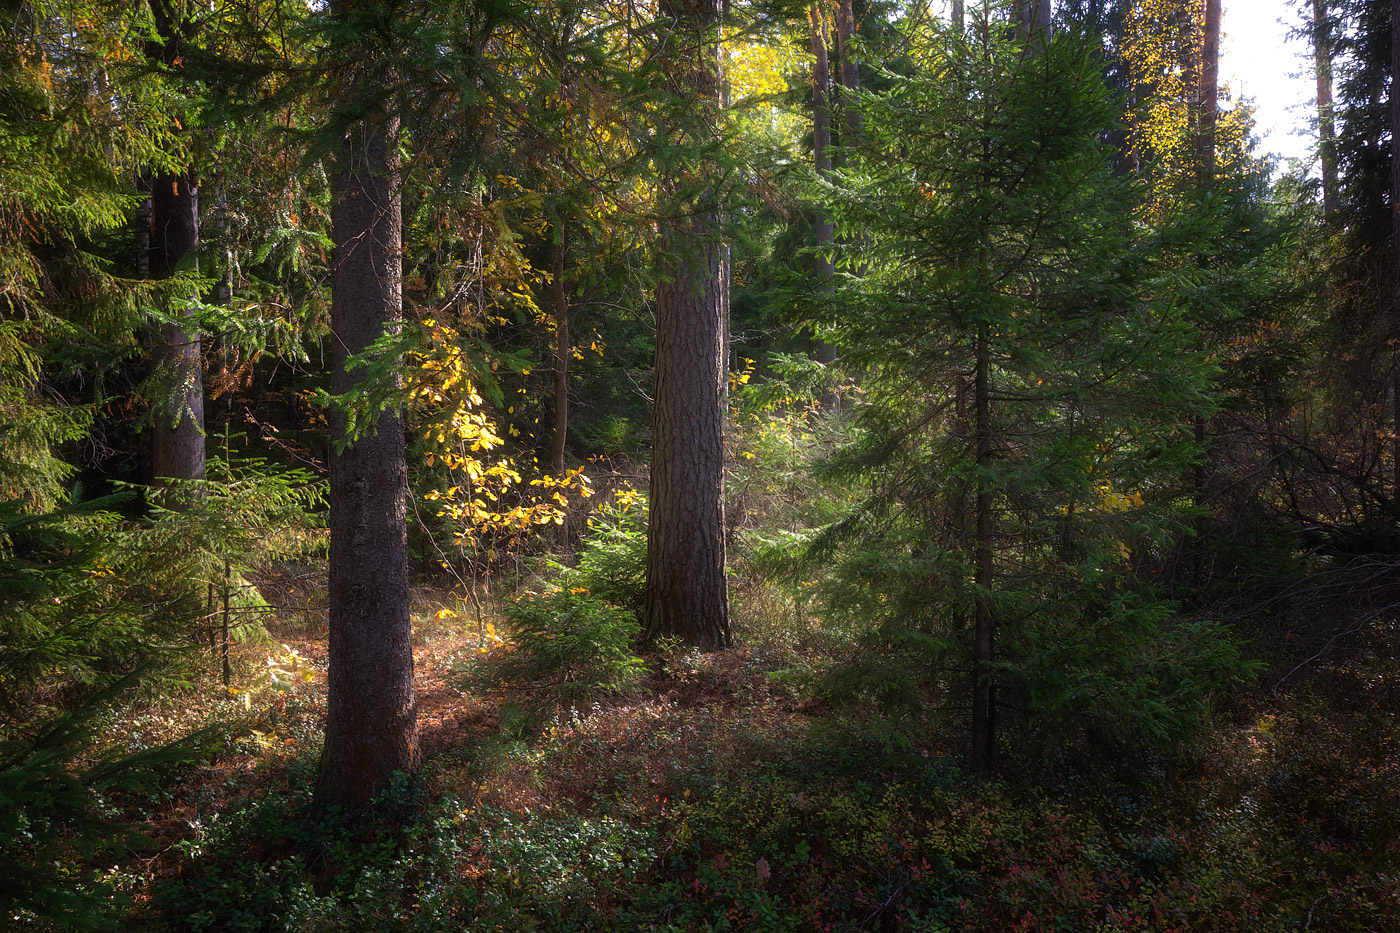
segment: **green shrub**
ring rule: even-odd
[[[517,654],[505,665],[504,673],[512,679],[526,681],[539,688],[538,702],[577,705],[596,692],[622,694],[636,689],[645,671],[644,662],[633,652],[633,644],[639,632],[636,616],[580,589],[554,588],[541,592],[527,592],[506,609],[505,615]]]
[[[598,599],[639,616],[644,607],[646,564],[646,533],[648,517],[647,501],[644,495],[631,490],[620,490],[613,501],[601,504],[589,518],[589,532],[582,545],[575,566],[571,568],[559,568],[559,585],[570,589],[583,588]]]

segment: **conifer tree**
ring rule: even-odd
[[[656,303],[657,322],[645,619],[646,637],[676,636],[703,649],[722,648],[732,643],[726,578],[723,477],[724,369],[724,333],[720,299],[720,255],[715,172],[703,165],[675,165],[662,183],[663,213]],[[689,111],[690,128],[666,127],[665,131],[703,141],[714,128],[719,89],[714,43],[719,11],[715,0],[665,0],[661,6],[669,93]]]
[[[419,758],[407,571],[405,438],[396,402],[352,437],[345,436],[348,421],[343,411],[333,417],[330,492],[330,618],[327,718],[317,791],[318,802],[356,809],[370,803],[395,771],[414,771]],[[384,36],[394,9],[377,3],[340,0],[331,11],[350,40],[344,53],[342,133],[331,183],[334,254],[332,290],[332,391],[343,397],[368,376],[360,356],[376,341],[398,331],[402,312],[402,214],[397,148],[400,124],[393,105],[392,78],[383,48],[376,49],[370,36]]]
[[[847,247],[846,267],[868,263],[864,279],[848,279],[833,322],[848,360],[865,367],[864,438],[834,465],[874,479],[866,506],[816,540],[818,553],[849,555],[834,602],[883,619],[882,642],[902,661],[856,665],[857,682],[888,697],[913,697],[918,669],[961,666],[973,713],[972,760],[986,768],[994,755],[999,691],[1041,724],[1099,719],[1123,738],[1189,728],[1199,696],[1168,712],[1150,681],[1120,678],[1124,666],[1160,663],[1162,645],[1188,645],[1207,633],[1174,631],[1161,602],[1131,573],[1176,522],[1176,481],[1195,451],[1184,425],[1208,403],[1209,369],[1164,287],[1164,228],[1143,228],[1133,216],[1147,180],[1117,173],[1106,134],[1120,118],[1092,45],[1074,35],[1006,38],[1007,26],[985,7],[974,12],[970,37],[923,54],[917,76],[866,98],[863,160],[845,173],[845,190],[832,204],[840,226],[863,232],[862,245]],[[1213,634],[1173,663],[1219,678],[1230,650]]]

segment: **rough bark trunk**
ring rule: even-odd
[[[992,766],[995,748],[994,708],[995,700],[992,667],[995,631],[992,602],[993,558],[992,492],[989,479],[992,450],[992,434],[990,420],[990,344],[989,325],[979,324],[975,350],[974,403],[976,423],[975,445],[978,474],[976,485],[976,520],[975,577],[977,589],[974,642],[972,732],[972,763],[977,770],[988,771]]]
[[[554,431],[551,448],[551,470],[557,477],[564,473],[564,459],[569,412],[568,407],[569,363],[570,350],[569,333],[569,307],[564,281],[566,246],[564,231],[561,224],[558,241],[555,246],[553,269],[553,293],[555,309],[556,343],[555,347],[554,412]]]
[[[1219,46],[1221,22],[1221,0],[1205,0],[1202,48],[1199,75],[1197,111],[1197,142],[1198,169],[1203,190],[1208,191],[1213,187],[1216,169],[1216,128],[1218,113]]]
[[[201,479],[205,477],[204,414],[204,392],[200,335],[195,327],[174,322],[160,326],[153,354],[153,365],[169,374],[174,390],[155,413],[152,435],[152,463],[155,486],[160,488],[164,479]],[[150,225],[144,235],[146,254],[137,260],[141,271],[151,279],[171,278],[181,263],[196,255],[199,245],[199,203],[197,174],[192,168],[189,172],[157,175],[152,179],[148,212],[142,207]],[[168,68],[178,68],[184,46],[194,33],[195,25],[182,8],[170,0],[153,0],[151,7],[156,33],[145,45],[145,57]],[[166,506],[178,508],[185,504],[179,496],[163,496]],[[177,309],[176,318],[190,318],[192,310],[187,303]]]
[[[353,811],[368,805],[396,771],[414,771],[419,760],[407,574],[405,445],[401,417],[393,409],[383,412],[371,431],[330,456],[330,541],[328,706],[316,797],[319,806],[338,805]],[[351,389],[362,376],[346,364],[349,355],[361,352],[384,333],[396,330],[401,320],[402,224],[395,153],[397,119],[379,114],[351,127],[341,145],[337,169],[332,178],[332,231],[335,247],[332,287],[332,388],[337,395]],[[336,439],[344,437],[345,417],[331,419]]]
[[[1392,347],[1391,368],[1392,424],[1392,449],[1395,496],[1400,501],[1400,128],[1400,29],[1400,0],[1391,0],[1390,91],[1390,128],[1391,272],[1391,298],[1389,336]]]
[[[196,328],[175,323],[162,324],[153,358],[156,367],[169,373],[175,389],[155,416],[152,432],[152,465],[157,488],[163,479],[201,479],[205,477],[204,398],[200,337]],[[153,179],[150,203],[150,250],[147,257],[149,278],[158,280],[171,277],[181,263],[195,254],[199,243],[199,212],[198,189],[193,173],[157,176]],[[168,496],[166,505],[179,508],[182,499]],[[179,310],[178,317],[188,317],[192,312],[187,304]]]
[[[828,179],[832,176],[831,139],[830,121],[831,117],[829,60],[825,38],[824,24],[819,3],[812,3],[809,12],[811,31],[811,47],[814,58],[813,73],[813,150],[814,170],[819,178]],[[834,226],[829,218],[819,213],[814,220],[814,238],[818,250],[828,249],[834,241]],[[814,258],[814,273],[822,283],[829,283],[834,275],[834,264],[828,256],[820,255]],[[814,349],[816,359],[827,366],[835,362],[835,347],[817,338]],[[840,398],[833,392],[826,392],[821,400],[824,407],[836,409]],[[823,290],[829,293],[831,289],[829,284],[823,284]]]
[[[952,29],[955,34],[960,36],[964,34],[965,30],[965,13],[963,0],[953,0],[951,7],[950,20],[950,24]]]
[[[1051,37],[1052,29],[1052,15],[1051,0],[1014,0],[1012,13],[1018,35],[1034,49],[1040,48],[1042,43]]]
[[[732,644],[725,573],[723,477],[723,375],[724,333],[720,296],[720,251],[713,207],[699,203],[676,204],[679,172],[663,181],[663,196],[673,202],[662,236],[657,305],[655,392],[644,621],[647,640],[671,635],[706,650]],[[661,13],[675,20],[681,38],[668,66],[675,93],[690,96],[695,114],[710,112],[720,101],[716,57],[705,50],[718,13],[714,0],[664,0]]]
[[[1333,216],[1339,205],[1336,172],[1335,127],[1332,93],[1332,47],[1330,18],[1326,0],[1313,0],[1313,43],[1317,101],[1318,129],[1318,150],[1322,188],[1324,217]]]
[[[851,44],[856,27],[851,0],[837,0],[836,25],[837,52],[840,64],[840,84],[843,90],[842,101],[845,137],[841,143],[847,147],[856,145],[861,137],[863,128],[863,116],[854,105],[852,93],[860,89],[858,62]]]

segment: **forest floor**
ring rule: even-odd
[[[793,658],[768,631],[749,638],[745,647],[709,655],[675,652],[652,658],[645,686],[625,696],[597,696],[582,708],[540,707],[529,693],[489,675],[507,653],[490,613],[475,619],[445,590],[423,590],[416,601],[416,670],[423,762],[421,780],[392,789],[369,824],[316,815],[309,802],[324,706],[325,626],[313,616],[267,626],[272,642],[240,646],[239,693],[217,685],[115,723],[111,734],[127,746],[215,719],[227,729],[221,749],[147,799],[128,801],[123,819],[146,824],[146,836],[103,874],[127,927],[161,929],[754,930],[1400,930],[1400,684],[1394,631],[1377,630],[1367,644],[1293,679],[1288,693],[1244,698],[1190,757],[1172,762],[1148,756],[1099,768],[1029,761],[1008,749],[997,778],[979,778],[963,768],[959,736],[924,730],[917,741],[892,740],[825,707],[789,683]],[[304,674],[279,691],[258,680],[263,667]]]

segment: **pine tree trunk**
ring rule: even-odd
[[[153,473],[158,487],[162,479],[202,479],[205,475],[204,398],[200,336],[195,328],[169,322],[161,326],[154,358],[156,367],[169,373],[175,387],[166,407],[156,413],[152,433]],[[199,211],[198,188],[192,173],[173,175],[158,175],[153,179],[150,203],[150,251],[147,258],[150,279],[170,278],[180,264],[197,251],[199,242]],[[180,507],[181,497],[169,497],[167,506]],[[191,312],[187,305],[177,316],[186,318]]]
[[[167,372],[175,389],[155,413],[152,434],[152,467],[157,489],[163,479],[201,479],[205,478],[204,393],[200,336],[196,328],[169,322],[161,325],[152,360],[158,371]],[[156,175],[152,180],[149,204],[149,230],[145,236],[149,250],[138,263],[151,279],[171,278],[181,263],[196,255],[199,245],[199,203],[197,174],[192,170],[185,173]],[[177,67],[195,26],[182,7],[169,0],[151,0],[156,35],[145,46],[146,57],[169,68]],[[167,507],[179,508],[184,504],[180,497],[165,497]],[[191,316],[189,305],[178,308],[177,319]]]
[[[950,20],[951,28],[955,35],[962,36],[965,31],[965,13],[963,0],[953,0],[951,7]]]
[[[1390,69],[1390,190],[1391,212],[1391,295],[1389,338],[1391,345],[1392,446],[1395,498],[1400,502],[1400,130],[1400,62],[1400,0],[1391,0]]]
[[[1221,23],[1221,0],[1205,0],[1203,30],[1203,39],[1198,84],[1197,121],[1197,149],[1200,183],[1204,191],[1212,190],[1216,171],[1216,128],[1218,113],[1219,46]]]
[[[319,806],[339,805],[353,811],[368,805],[396,771],[414,771],[419,759],[407,574],[405,442],[401,417],[393,409],[383,412],[371,431],[330,457],[330,541],[328,706],[316,798]],[[332,228],[335,250],[332,289],[333,392],[341,394],[353,387],[362,376],[347,366],[348,356],[361,352],[384,333],[396,331],[401,321],[402,223],[395,147],[397,119],[380,114],[353,125],[340,146],[338,167],[331,180]],[[332,418],[334,438],[343,438],[345,416]]]
[[[995,699],[992,667],[995,631],[992,601],[993,557],[992,493],[988,474],[992,464],[992,431],[990,421],[990,344],[989,325],[979,324],[975,351],[974,402],[976,422],[975,444],[978,473],[976,484],[976,520],[975,575],[977,590],[974,642],[972,733],[972,763],[975,768],[985,772],[991,769],[995,751],[994,712]]]
[[[670,635],[708,651],[732,644],[725,570],[723,463],[723,360],[725,338],[720,297],[720,251],[713,207],[696,203],[676,204],[679,173],[663,180],[663,199],[671,201],[662,239],[656,300],[657,320],[651,473],[644,622],[647,640]],[[711,112],[720,99],[716,57],[705,50],[718,13],[714,0],[664,0],[661,13],[674,19],[679,40],[668,66],[674,92],[691,98],[695,115]]]
[[[555,246],[553,274],[553,293],[555,309],[556,342],[555,349],[554,410],[554,431],[551,448],[551,470],[557,477],[564,473],[564,460],[569,412],[568,401],[570,343],[569,338],[569,306],[564,281],[566,246],[564,231],[561,224],[558,241]]]
[[[1336,173],[1335,124],[1332,95],[1332,49],[1330,20],[1326,0],[1313,0],[1313,37],[1318,120],[1318,149],[1322,187],[1324,217],[1334,216],[1339,205]]]
[[[860,87],[858,62],[851,44],[856,28],[851,0],[837,0],[836,28],[837,52],[840,64],[840,84],[843,89],[842,104],[845,137],[841,143],[848,147],[856,145],[861,137],[863,128],[863,116],[854,104],[853,95]]]
[[[814,59],[813,72],[813,159],[815,172],[819,178],[828,179],[832,176],[831,139],[830,121],[831,117],[829,62],[820,5],[814,2],[809,9],[811,32],[811,47]],[[825,215],[818,214],[814,221],[814,238],[818,250],[829,249],[834,240],[834,225]],[[826,256],[817,256],[814,261],[814,272],[822,283],[829,283],[834,275],[834,263]],[[835,349],[831,344],[818,339],[814,348],[816,359],[827,366],[835,362]],[[839,397],[833,392],[827,392],[821,400],[824,407],[835,409],[839,403]],[[823,291],[831,293],[830,284],[823,284]]]

